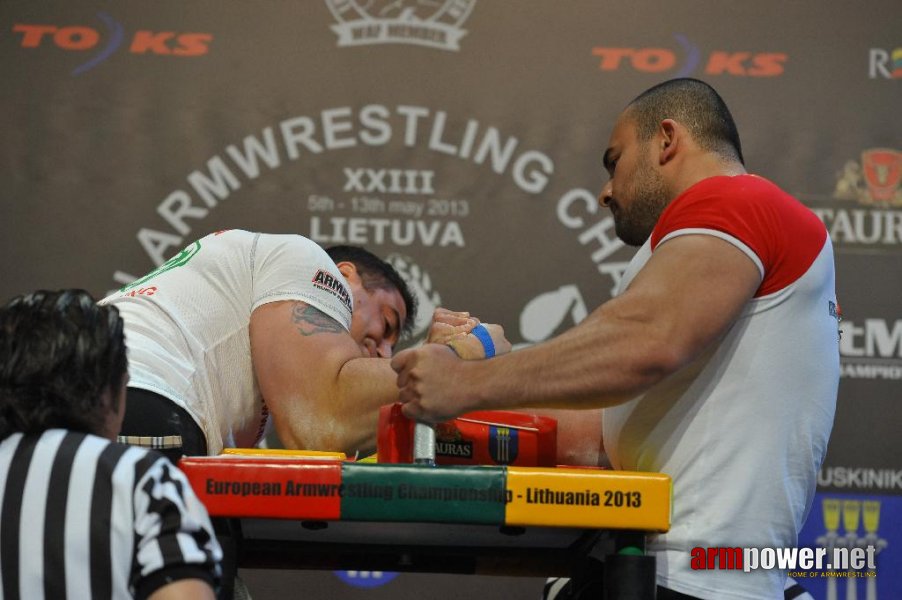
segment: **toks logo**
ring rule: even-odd
[[[675,50],[663,48],[593,47],[592,54],[600,58],[599,69],[605,71],[616,71],[626,66],[642,72],[655,73],[667,72],[678,69],[672,77],[687,77],[697,72],[702,66],[704,74],[757,77],[775,77],[783,74],[788,57],[787,53],[714,50],[705,56],[702,51],[682,34],[675,34],[674,37],[682,50],[683,56],[682,61]]]
[[[81,25],[59,26],[55,25],[16,23],[11,30],[20,36],[20,47],[31,49],[52,45],[62,50],[82,52],[92,50],[99,47],[99,51],[72,71],[72,76],[78,76],[104,62],[127,42],[129,52],[135,54],[147,54],[183,57],[200,56],[207,53],[213,37],[210,33],[193,33],[169,31],[136,30],[127,41],[125,29],[122,24],[116,21],[108,14],[101,12],[96,15],[104,25],[104,31]],[[101,41],[104,37],[106,39],[101,48]]]

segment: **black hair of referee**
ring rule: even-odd
[[[115,439],[123,409],[121,391],[127,377],[127,361],[123,322],[114,306],[98,306],[89,293],[83,290],[41,291],[14,298],[0,309],[0,440],[16,432],[31,434],[58,427]]]
[[[6,469],[4,486],[0,487],[0,595],[7,599],[47,597],[171,600],[212,600],[220,571],[221,551],[206,512],[184,476],[161,454],[114,443],[124,415],[128,365],[122,319],[116,307],[102,306],[85,290],[39,291],[12,299],[0,309],[0,460]],[[40,517],[32,507],[42,505]]]

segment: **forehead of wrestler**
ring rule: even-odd
[[[617,167],[631,166],[639,157],[641,150],[648,145],[640,143],[636,124],[629,111],[625,111],[618,119],[610,136],[609,143],[603,158],[603,163],[611,178],[614,178],[615,173],[619,173]]]
[[[342,262],[337,265],[349,283],[354,299],[354,303],[350,335],[361,347],[365,354],[386,358],[390,357],[394,346],[398,341],[407,316],[406,306],[400,293],[394,286],[388,285],[378,279],[364,281],[353,264],[348,262]]]

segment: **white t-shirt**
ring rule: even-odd
[[[838,325],[832,247],[824,225],[807,208],[763,178],[748,176],[706,178],[675,199],[661,216],[648,242],[638,251],[620,286],[624,291],[658,246],[679,235],[699,234],[717,236],[745,252],[761,271],[762,284],[726,336],[700,358],[632,401],[603,411],[605,446],[614,468],[668,473],[673,479],[673,527],[668,533],[651,538],[648,549],[657,556],[659,585],[701,598],[783,599],[784,571],[691,570],[691,550],[696,547],[794,547],[815,493],[817,472],[824,457],[834,417],[839,375]]]
[[[209,454],[217,454],[225,447],[249,447],[257,443],[270,428],[253,370],[250,351],[249,326],[252,311],[263,304],[285,300],[300,300],[322,311],[350,330],[353,301],[350,289],[334,262],[320,246],[300,235],[259,234],[235,229],[211,234],[195,242],[154,271],[100,302],[117,306],[124,320],[129,362],[130,386],[162,394],[189,412],[205,434]]]

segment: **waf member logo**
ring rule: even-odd
[[[852,161],[847,162],[839,177],[834,194],[837,199],[855,200],[862,204],[869,205],[902,206],[902,152],[892,149],[878,148],[862,151],[860,162]]]
[[[504,427],[491,426],[489,434],[489,452],[492,459],[499,464],[511,464],[516,461],[518,454],[518,431],[512,428]]]
[[[213,38],[212,34],[200,32],[162,31],[142,29],[131,32],[107,13],[100,12],[96,15],[101,24],[95,26],[80,24],[16,23],[11,30],[19,39],[20,47],[27,49],[55,48],[59,50],[87,53],[87,59],[70,72],[74,76],[78,76],[94,68],[122,49],[132,54],[179,57],[194,57],[206,54]]]
[[[474,0],[327,0],[326,4],[339,23],[331,27],[338,36],[338,46],[357,46],[379,44],[411,44],[452,51],[459,51],[461,39],[467,32],[461,27],[474,7]]]
[[[337,277],[327,271],[320,269],[314,276],[312,280],[313,285],[319,288],[327,291],[339,298],[350,311],[352,311],[352,303],[350,295],[344,283],[342,282],[343,278]]]

